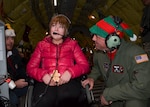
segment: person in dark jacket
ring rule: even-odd
[[[127,33],[130,38],[130,40],[135,41],[136,37],[133,33],[131,29],[129,29],[129,26],[118,17],[114,16],[108,16],[98,22],[90,28],[90,32],[94,35],[92,39],[95,43],[95,48],[98,50],[94,52],[93,65],[91,73],[88,75],[88,79],[87,79],[81,83],[85,87],[86,84],[89,84],[91,89],[93,88],[94,82],[99,76],[103,77],[105,84],[106,82],[106,87],[103,91],[102,95],[100,97],[100,101],[103,106],[116,107],[149,107],[148,102],[148,98],[150,98],[150,62],[148,56],[144,50],[139,46],[133,43],[128,41],[128,42],[123,39],[123,33]]]
[[[25,65],[23,65],[22,60],[19,54],[17,49],[14,46],[14,39],[16,35],[14,29],[11,28],[10,24],[7,23],[5,27],[6,31],[5,29],[6,45],[7,61],[7,71],[9,75],[9,76],[15,83],[16,87],[14,89],[10,89],[9,91],[10,97],[10,102],[12,107],[17,107],[19,104],[19,98],[22,96],[26,95],[27,90],[28,82],[25,81],[26,77],[27,78]]]
[[[68,35],[68,30],[71,23],[71,22],[68,18],[68,17],[62,14],[58,14],[58,15],[53,16],[50,22],[49,27],[49,35],[44,38],[43,40],[38,43],[27,65],[27,72],[30,77],[35,79],[37,82],[35,85],[33,92],[33,96],[32,107],[80,107],[82,106],[78,101],[80,97],[82,91],[81,90],[82,86],[79,77],[89,72],[89,64],[86,58],[76,40],[71,39]]]
[[[145,6],[143,10],[143,13],[141,22],[140,27],[141,25],[141,32],[142,42],[144,50],[148,53],[148,54],[150,58],[150,0],[142,0],[142,1]]]

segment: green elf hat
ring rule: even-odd
[[[136,41],[137,37],[135,34],[134,35],[131,29],[129,29],[129,27],[126,23],[122,22],[119,23],[119,25],[114,21],[114,17],[113,16],[109,16],[99,21],[89,29],[92,34],[95,34],[104,38],[108,37],[106,36],[108,35],[115,32],[117,33],[117,36],[118,34],[120,38],[123,38],[123,32],[124,32],[129,36],[131,41]]]

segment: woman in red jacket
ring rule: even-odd
[[[39,42],[36,47],[27,65],[27,72],[30,77],[34,78],[37,82],[34,89],[33,96],[33,103],[32,107],[79,107],[79,105],[76,105],[78,100],[81,93],[81,85],[80,81],[78,77],[89,72],[89,65],[87,60],[76,40],[71,39],[67,36],[68,32],[68,29],[71,22],[70,21],[66,16],[62,14],[58,14],[51,19],[49,26],[49,35]]]

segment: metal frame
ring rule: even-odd
[[[8,77],[7,70],[6,56],[6,52],[5,39],[5,25],[0,19],[0,77],[4,77],[0,79],[4,79],[4,81],[1,85],[0,83],[0,96],[2,96],[8,99],[9,101],[9,89],[8,85],[5,81],[6,78]]]

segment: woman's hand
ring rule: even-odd
[[[58,81],[58,85],[61,85],[69,82],[71,78],[71,74],[67,69],[62,75],[60,78],[59,83]]]
[[[50,80],[51,80],[51,76],[49,74],[45,74],[42,79],[45,84],[49,84]]]
[[[49,86],[56,86],[58,84],[52,79],[50,78],[52,78],[51,75],[53,74],[45,74],[42,79],[45,84],[49,84]]]
[[[51,79],[53,77],[50,74],[45,74],[42,79],[45,84],[49,84],[50,86],[62,85],[61,85],[69,82],[71,78],[71,73],[68,70],[64,72],[61,76],[59,80],[59,82],[55,82],[53,79]],[[50,82],[50,85],[49,82]],[[51,82],[50,82],[51,81]]]

